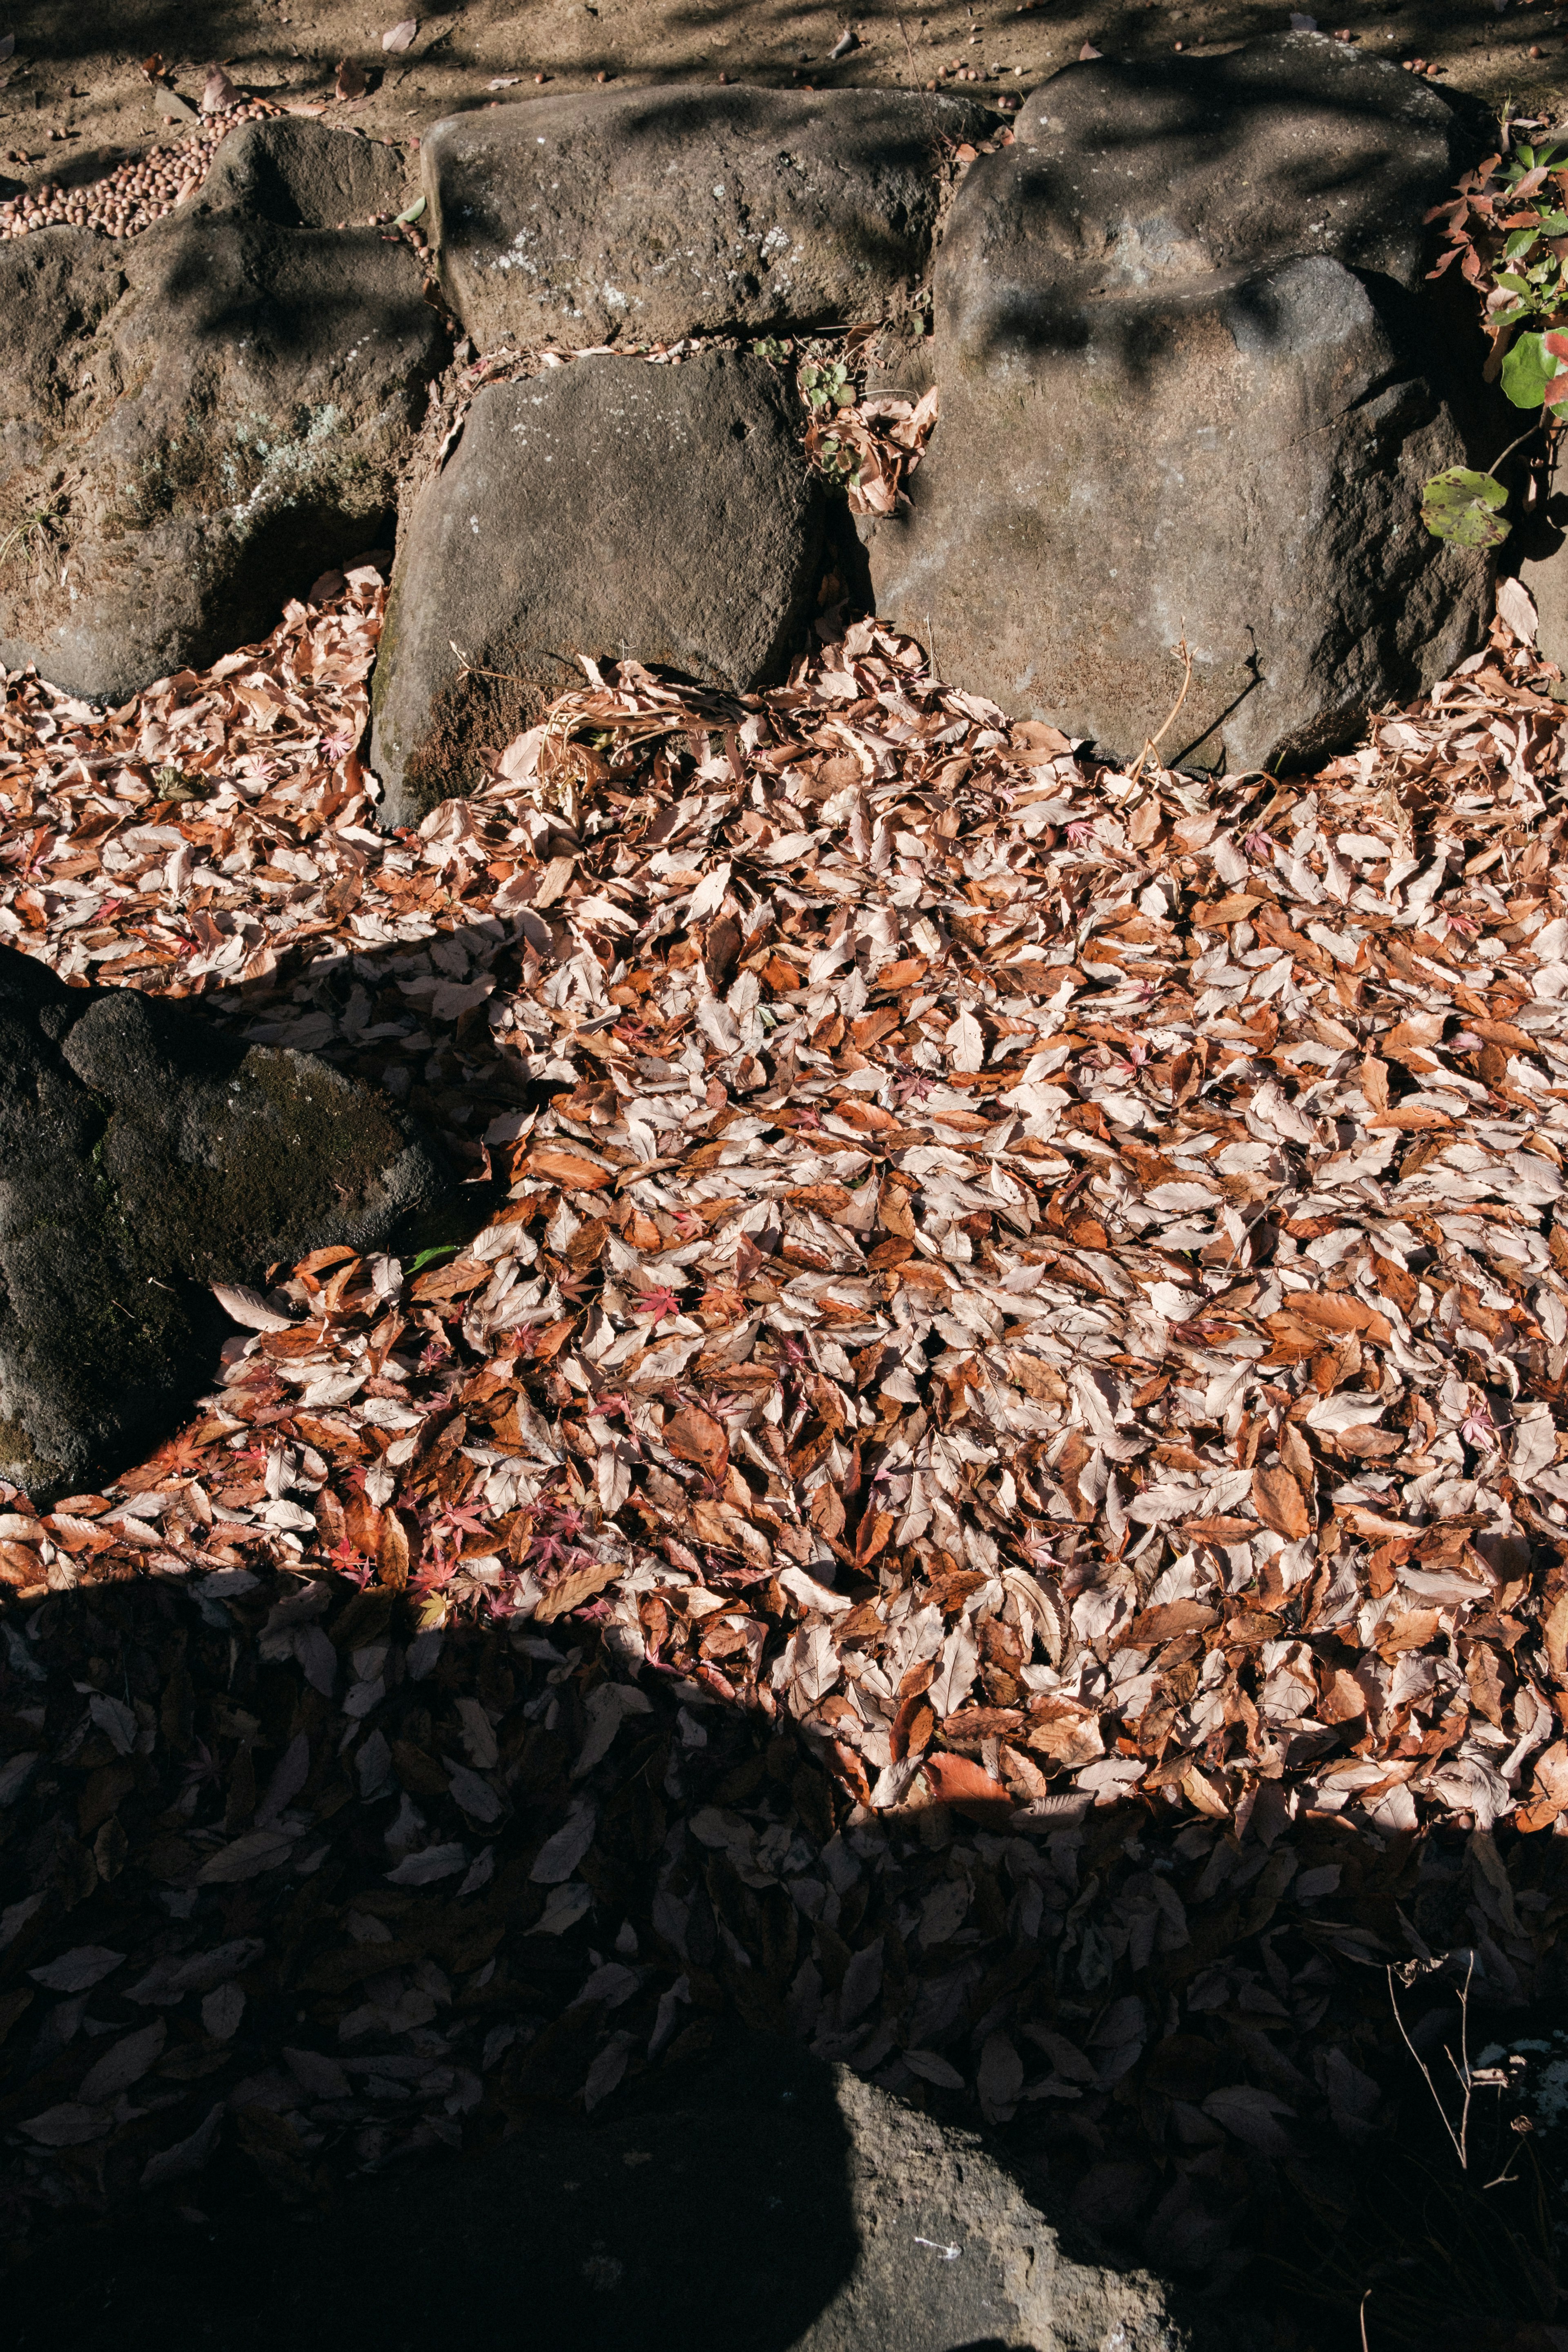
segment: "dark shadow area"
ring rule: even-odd
[[[7,1414],[0,1442],[5,1473],[45,1504],[161,1441],[213,1374],[228,1326],[209,1285],[266,1281],[269,1265],[339,1240],[373,1247],[412,1215],[438,1209],[453,1177],[438,1142],[385,1097],[350,1087],[319,1062],[249,1047],[197,1003],[149,996],[131,989],[69,989],[31,957],[0,950],[0,1025],[9,1085],[0,1122],[5,1182],[0,1273]]]
[[[8,2339],[23,2352],[148,2352],[170,2343],[402,2352],[461,2327],[479,2346],[567,2343],[616,2352],[750,2345],[833,2352],[863,2343],[927,2352],[1037,2334],[1040,2306],[1023,2294],[1044,2223],[967,2138],[971,2102],[904,2076],[914,2111],[854,2079],[885,2075],[899,2032],[866,2013],[844,1963],[898,1934],[874,1863],[897,1840],[938,1885],[946,1856],[973,1853],[976,1825],[946,1814],[886,1828],[857,1811],[795,1726],[712,1704],[664,1670],[644,1670],[618,1734],[595,1763],[583,1741],[618,1678],[587,1623],[450,1625],[438,1643],[419,1635],[409,1599],[326,1574],[303,1616],[297,1586],[223,1571],[87,1587],[0,1616],[0,2231]],[[913,2029],[961,2051],[1007,1981],[1051,2001],[1052,1952],[1023,1922],[1021,1939],[998,1938],[946,2027],[929,2006]],[[689,1825],[743,1816],[800,1843],[789,1879],[737,1866]],[[1068,2220],[1062,2272],[1030,2293],[1148,2295],[1071,2263],[1105,2259]],[[388,1869],[416,1808],[440,1870]],[[118,1751],[110,1699],[150,1727],[131,1758]],[[495,1726],[492,1765],[462,1765],[476,1714]],[[563,1868],[554,1857],[587,1807],[594,1835]],[[383,1694],[363,1708],[348,1681],[371,1663]],[[314,1639],[279,1644],[290,1601]],[[39,1767],[18,1773],[19,1740],[43,1740]],[[959,1948],[932,1949],[927,1970],[950,1977]],[[1134,1825],[1119,1807],[1096,1843]]]
[[[584,2352],[658,2352],[676,2343],[698,2352],[731,2352],[737,2342],[779,2352],[805,2338],[854,2270],[858,2251],[844,2181],[847,2137],[826,2071],[793,2045],[721,2027],[708,2055],[676,2067],[606,2120],[587,2126],[542,2104],[503,2146],[353,2183],[326,2210],[288,2210],[239,2189],[205,2224],[163,2210],[99,2230],[74,2230],[6,2280],[7,2335],[16,2352],[152,2352],[211,2341],[239,2352],[271,2352],[281,2343],[310,2352],[398,2352],[461,2338],[479,2348],[571,2346]],[[901,2342],[945,2352],[950,2339],[935,2326]]]
[[[664,1669],[617,1670],[588,1622],[456,1624],[423,1649],[409,1600],[321,1571],[313,1587],[200,1572],[86,1587],[0,1616],[0,2231],[9,2341],[26,2352],[142,2352],[214,2339],[242,2352],[411,2352],[458,2324],[481,2346],[570,2343],[616,2352],[732,2346],[938,2352],[1025,2341],[1020,2244],[1059,2231],[1060,2343],[1089,2352],[1127,2317],[1120,2273],[1142,2264],[1178,2283],[1171,2307],[1205,2352],[1355,2352],[1358,2301],[1370,2285],[1382,2307],[1378,2352],[1556,2352],[1552,2181],[1563,2160],[1560,2124],[1535,2124],[1507,2064],[1462,2115],[1452,2064],[1563,2045],[1551,1973],[1523,2000],[1476,1897],[1499,1874],[1531,1916],[1563,1897],[1562,1840],[1500,1834],[1488,1858],[1459,1831],[1414,1840],[1262,1803],[1241,1837],[1139,1798],[1003,1820],[952,1811],[877,1820],[853,1805],[808,1730],[704,1699]],[[976,2146],[973,2096],[901,2066],[908,2049],[964,2075],[999,2031],[1049,2092],[1013,2099]],[[612,1686],[641,1693],[597,1762],[574,1763]],[[388,1871],[412,1805],[445,1874]],[[1071,2333],[1081,2263],[1104,2264],[1100,2334]],[[974,1907],[956,1937],[931,1910],[966,1874]],[[545,1859],[587,1805],[596,1820],[574,1864]],[[1417,1939],[1448,1957],[1393,1979],[1385,1968]],[[494,1763],[474,1769],[474,1710],[494,1727]],[[761,1869],[734,1840],[773,1833]],[[143,1727],[125,1755],[115,1707]]]

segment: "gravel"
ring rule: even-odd
[[[274,116],[284,110],[263,100],[248,100],[211,115],[200,134],[174,144],[153,147],[141,159],[129,159],[101,180],[81,187],[68,187],[49,180],[0,205],[0,239],[15,239],[48,226],[61,225],[94,228],[115,239],[135,234],[167,215],[202,184],[223,137],[245,121]]]

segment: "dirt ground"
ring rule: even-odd
[[[927,10],[883,0],[858,13],[780,0],[719,5],[695,0],[472,0],[421,16],[410,47],[385,53],[381,37],[406,13],[411,0],[237,0],[234,5],[174,5],[174,0],[33,0],[0,11],[0,37],[14,36],[15,52],[0,65],[0,155],[16,179],[89,175],[103,151],[121,154],[169,135],[140,60],[158,54],[185,100],[199,104],[207,66],[220,62],[237,84],[283,103],[325,105],[328,117],[383,137],[415,138],[442,115],[614,79],[638,83],[715,79],[824,88],[925,83],[961,68],[995,93],[1021,93],[1075,60],[1086,40],[1108,56],[1147,58],[1181,47],[1202,53],[1288,25],[1289,7],[1226,0],[1185,6],[1161,0],[952,0]],[[1321,28],[1347,31],[1370,52],[1433,68],[1445,85],[1550,118],[1568,110],[1568,6],[1535,0],[1334,0]],[[365,96],[345,104],[334,96],[339,60],[349,58],[364,70]],[[849,30],[856,45],[835,63],[829,54]]]

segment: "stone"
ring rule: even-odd
[[[1183,684],[1182,639],[1192,652],[1192,685],[1159,747],[1167,761],[1206,768],[1302,763],[1353,736],[1372,707],[1426,689],[1471,648],[1489,609],[1489,559],[1433,540],[1418,520],[1422,485],[1444,466],[1468,461],[1462,422],[1468,370],[1479,397],[1481,349],[1472,321],[1424,285],[1421,216],[1471,159],[1461,122],[1436,92],[1323,37],[1290,32],[1220,57],[1150,66],[1073,65],[1026,102],[1014,145],[973,164],[953,204],[936,267],[934,355],[942,416],[903,512],[862,528],[877,612],[933,645],[942,674],[1019,716],[1046,719],[1127,759],[1163,730]]]
[[[409,151],[300,118],[277,117],[244,123],[222,142],[195,202],[197,210],[211,213],[233,208],[287,227],[325,229],[364,226],[379,213],[402,211],[413,196]]]
[[[706,352],[675,366],[597,355],[479,392],[454,454],[419,494],[400,541],[373,686],[372,763],[384,789],[384,823],[414,823],[442,799],[468,793],[480,778],[479,748],[502,749],[556,694],[585,681],[578,658],[627,656],[730,690],[749,690],[782,677],[820,583],[825,496],[803,461],[799,406],[783,373],[759,358]]]
[[[1537,609],[1538,625],[1532,635],[1540,654],[1568,676],[1568,491],[1555,488],[1521,515],[1518,494],[1510,502],[1515,519],[1505,558],[1529,593]]]
[[[71,989],[31,958],[0,949],[0,1474],[43,1503],[121,1466],[160,1434],[216,1367],[219,1343],[234,1330],[206,1286],[262,1280],[268,1265],[332,1243],[374,1249],[406,1213],[438,1202],[451,1180],[416,1127],[376,1090],[300,1053],[233,1042],[193,1006],[110,988]]]
[[[0,664],[34,665],[54,684],[97,702],[120,703],[157,679],[266,635],[289,597],[385,538],[399,475],[425,409],[427,380],[447,363],[448,340],[409,248],[372,227],[294,226],[235,206],[188,206],[137,237],[116,244],[58,227],[0,247]],[[318,203],[323,183],[383,185],[374,157],[348,173],[317,156],[315,179],[279,142],[269,149],[240,133],[232,173],[276,213]]]
[[[944,152],[998,127],[992,110],[957,96],[865,89],[817,93],[679,86],[575,93],[448,118],[425,134],[420,163],[446,298],[481,351],[511,338],[521,345],[670,341],[700,331],[851,323],[910,308],[927,269],[944,187]]]

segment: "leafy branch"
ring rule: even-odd
[[[1502,514],[1509,495],[1495,475],[1506,457],[1538,428],[1554,429],[1562,421],[1552,413],[1568,394],[1568,158],[1554,148],[1521,145],[1510,154],[1494,153],[1458,182],[1455,198],[1432,209],[1426,219],[1442,221],[1448,247],[1428,276],[1436,279],[1458,261],[1461,274],[1481,298],[1489,349],[1484,373],[1517,408],[1539,412],[1529,432],[1511,444],[1484,474],[1460,466],[1446,469],[1426,485],[1421,513],[1429,532],[1465,547],[1498,546],[1511,528]]]

